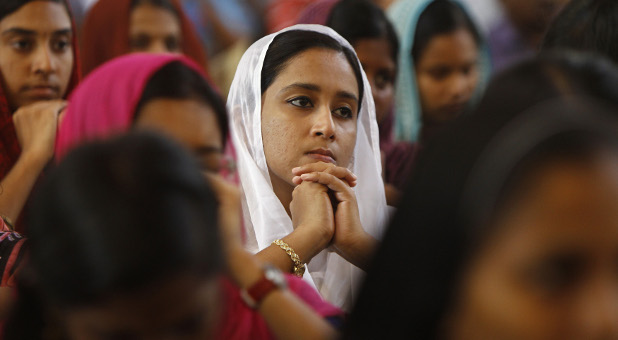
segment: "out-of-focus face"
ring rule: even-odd
[[[261,123],[263,146],[272,181],[280,180],[292,185],[292,169],[302,165],[320,161],[333,163],[339,166],[346,167],[350,165],[354,151],[357,128],[357,114],[360,103],[358,84],[352,68],[343,54],[333,50],[314,48],[299,54],[290,60],[286,66],[262,96],[262,112]]]
[[[168,136],[180,143],[195,155],[205,171],[217,173],[220,169],[223,151],[222,136],[217,120],[216,114],[210,106],[197,100],[187,99],[181,100],[177,99],[159,98],[147,102],[140,110],[135,124],[136,128],[153,130]]]
[[[0,21],[0,69],[3,85],[7,95],[9,104],[13,110],[38,101],[58,99],[62,98],[67,90],[72,73],[74,58],[73,52],[71,20],[67,11],[63,4],[47,1],[33,1],[26,4]]]
[[[381,124],[393,108],[395,88],[394,89],[397,66],[391,55],[392,47],[387,39],[383,38],[377,38],[373,39],[360,39],[354,45],[358,57],[369,81],[371,86],[372,93],[376,108],[376,113],[378,124]]]
[[[221,291],[218,280],[214,279],[209,280],[197,278],[193,276],[179,276],[130,293],[109,296],[100,303],[94,305],[70,309],[62,315],[69,339],[74,340],[142,339],[154,339],[194,340],[213,339],[215,327],[218,320],[220,307],[219,295]]]
[[[455,310],[451,330],[451,340],[476,339],[579,340],[618,339],[618,157],[605,155],[591,163],[556,161],[547,165],[524,182],[521,190],[515,194],[509,209],[497,221],[495,234],[491,235],[473,261],[464,279],[458,306]]]
[[[129,37],[129,41],[131,52],[166,53],[181,53],[181,47],[182,33],[180,23],[174,13],[166,9],[156,6],[148,4],[137,5],[132,11],[130,16]]]
[[[422,109],[422,118],[424,123],[443,123],[453,120],[463,111],[473,95],[479,80],[479,48],[472,34],[467,29],[459,29],[451,33],[437,35],[431,38],[415,62],[417,83]]]
[[[514,24],[521,30],[529,32],[540,33],[544,32],[557,13],[570,1],[568,0],[501,0],[503,6],[507,14]]]

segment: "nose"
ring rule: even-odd
[[[311,135],[327,139],[334,140],[335,138],[335,124],[333,120],[332,114],[329,108],[326,107],[314,112],[314,116],[313,125],[311,131]]]
[[[39,74],[47,75],[51,73],[55,70],[56,65],[52,51],[46,46],[40,46],[36,51],[34,57],[32,66],[34,73]]]
[[[587,295],[582,302],[582,309],[580,312],[582,331],[583,338],[594,340],[618,339],[618,291],[614,281],[613,284],[608,283],[599,285]]]
[[[464,74],[455,74],[450,84],[450,94],[451,98],[457,101],[464,101],[468,99],[473,91],[474,87],[473,81],[469,78],[472,78]]]
[[[164,40],[162,39],[154,39],[148,48],[147,52],[150,53],[169,53]]]

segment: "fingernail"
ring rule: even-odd
[[[304,180],[310,178],[310,174],[304,174],[299,177]]]
[[[296,167],[292,169],[292,172],[296,172],[301,169],[300,168],[300,167]]]

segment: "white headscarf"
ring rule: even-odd
[[[277,35],[290,30],[301,30],[318,32],[333,38],[343,46],[354,51],[350,44],[332,29],[318,25],[296,25],[265,37],[254,43],[242,57],[230,90],[227,105],[230,116],[231,133],[237,152],[240,183],[243,194],[243,215],[247,235],[246,246],[251,252],[256,253],[266,248],[275,240],[285,237],[293,231],[292,221],[273,190],[264,152],[261,130],[261,74],[266,53],[272,41]],[[354,189],[357,199],[362,224],[365,230],[376,238],[380,237],[388,217],[383,181],[381,175],[381,158],[379,144],[378,126],[376,121],[375,108],[369,83],[363,71],[364,92],[357,127],[357,136],[352,164],[349,168],[358,176],[357,185]],[[363,272],[335,253],[324,250],[311,260],[304,278],[318,289],[325,299],[345,310],[349,308],[360,287]]]

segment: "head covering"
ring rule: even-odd
[[[422,13],[433,0],[400,0],[389,7],[387,14],[391,20],[399,37],[400,47],[395,97],[395,139],[403,141],[414,142],[418,140],[422,123],[422,113],[416,81],[416,75],[414,61],[411,55],[417,23]],[[483,43],[480,49],[480,79],[476,90],[478,98],[489,78],[490,66],[488,49]],[[462,3],[457,0],[448,0],[461,6],[468,17],[472,18]]]
[[[2,84],[0,84],[0,179],[5,177],[17,161],[21,151],[12,118],[13,113],[11,107]],[[63,1],[63,4],[67,6],[71,19],[71,23],[73,34],[72,40],[73,52],[73,67],[71,76],[64,98],[68,96],[78,84],[80,79],[80,60],[78,51],[77,36],[75,26],[70,8],[67,3]]]
[[[618,145],[616,137],[616,118],[612,111],[589,99],[573,97],[553,99],[532,105],[522,111],[507,106],[499,98],[472,115],[465,117],[446,134],[442,134],[428,144],[419,156],[409,187],[377,253],[355,307],[348,321],[348,328],[344,339],[440,339],[444,333],[449,314],[456,302],[462,272],[482,240],[488,233],[490,219],[501,199],[503,190],[523,161],[549,142],[574,136],[600,136]]]
[[[70,98],[70,104],[57,134],[55,155],[59,160],[63,158],[69,150],[89,140],[106,138],[113,134],[127,131],[132,124],[136,107],[149,80],[159,69],[172,62],[178,61],[202,74],[201,68],[195,63],[186,57],[178,55],[164,54],[151,54],[139,53],[121,57],[109,62],[92,72],[74,92]]]
[[[333,7],[341,0],[319,0],[308,6],[301,12],[297,21],[298,24],[313,24],[326,25],[330,14]]]
[[[131,0],[99,0],[88,13],[84,23],[82,35],[83,65],[84,74],[87,74],[100,65],[114,58],[130,52],[129,39],[129,29],[131,10]],[[178,0],[170,0],[178,14],[182,35],[181,52],[192,59],[205,70],[207,70],[206,54],[203,48],[193,25],[185,15]]]
[[[267,247],[275,240],[290,234],[293,230],[292,222],[283,206],[273,191],[262,142],[261,119],[261,74],[266,53],[272,41],[278,34],[292,30],[304,30],[317,32],[333,38],[343,46],[353,51],[349,43],[331,29],[320,25],[297,25],[260,39],[250,47],[241,60],[229,94],[227,102],[233,140],[237,150],[239,172],[243,194],[243,213],[247,236],[247,246],[250,251],[257,252]],[[375,113],[375,108],[368,81],[363,71],[362,73],[364,86],[366,90],[360,108],[353,164],[349,167],[358,177],[358,184],[354,189],[357,198],[362,225],[366,231],[376,237],[380,236],[382,228],[387,218],[387,211],[384,188],[382,180],[378,130]],[[324,250],[311,260],[304,278],[315,285],[325,299],[344,309],[349,308],[360,282],[361,270],[346,261],[337,254]]]

